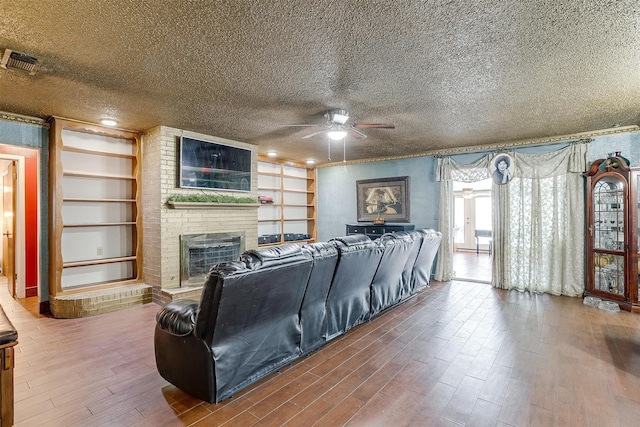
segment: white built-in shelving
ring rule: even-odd
[[[270,198],[273,203],[262,203],[258,211],[258,235],[263,238],[261,245],[278,244],[286,242],[312,242],[316,240],[317,231],[316,216],[316,168],[308,168],[300,165],[280,163],[261,159],[258,163],[258,195]],[[265,236],[273,236],[273,239],[264,241]]]
[[[51,124],[50,176],[51,228],[50,251],[51,267],[50,278],[51,282],[50,293],[54,294],[97,286],[107,287],[136,282],[141,275],[141,218],[139,214],[140,192],[140,137],[138,133],[107,128],[64,119],[54,118]]]

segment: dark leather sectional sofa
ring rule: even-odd
[[[193,396],[209,402],[219,402],[313,351],[357,325],[404,301],[429,283],[433,262],[441,240],[441,234],[432,230],[417,230],[384,235],[374,241],[363,235],[352,235],[303,246],[289,244],[246,251],[237,261],[226,262],[213,266],[204,284],[200,302],[180,300],[169,303],[158,313],[154,339],[156,362],[159,373],[168,381]]]

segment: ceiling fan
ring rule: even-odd
[[[348,111],[341,109],[327,111],[324,115],[327,121],[322,125],[287,125],[290,126],[322,126],[323,129],[313,132],[302,137],[302,139],[310,138],[323,133],[333,140],[339,140],[343,139],[348,135],[356,139],[360,140],[368,137],[357,129],[369,129],[373,128],[384,129],[395,129],[395,125],[386,123],[359,123],[347,124],[349,117]]]

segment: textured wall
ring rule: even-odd
[[[429,156],[389,161],[352,164],[321,168],[318,169],[318,228],[319,240],[324,241],[336,236],[344,235],[346,223],[356,222],[356,181],[362,179],[379,178],[410,175],[411,223],[417,226],[438,229],[439,185],[435,180],[436,159]],[[632,167],[640,167],[640,132],[631,132],[595,137],[589,148],[589,161],[604,157],[610,152],[619,151],[630,160]],[[517,149],[518,152],[531,154],[542,153],[566,147],[566,143],[561,143],[534,147],[525,147]],[[472,163],[487,153],[483,152],[457,155],[453,158],[462,163]]]
[[[356,203],[356,180],[404,176],[409,176],[410,208],[410,223],[419,228],[437,228],[438,222],[438,211],[439,185],[435,180],[435,173],[436,161],[431,156],[406,159],[335,166],[318,169],[318,236],[320,241],[325,241],[333,237],[345,235],[345,223],[353,223],[357,222]]]
[[[594,142],[589,146],[589,160],[593,161],[598,159],[607,157],[608,153],[620,151],[623,156],[630,160],[632,168],[640,166],[640,132],[631,132],[629,133],[603,136],[594,138]]]

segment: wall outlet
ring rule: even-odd
[[[97,247],[97,254],[98,256],[102,256],[103,254],[103,247]]]

